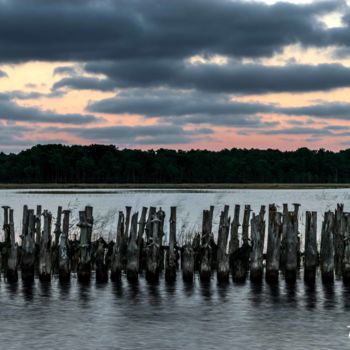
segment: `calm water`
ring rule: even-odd
[[[130,285],[125,279],[120,286],[112,283],[97,285],[93,280],[89,286],[80,285],[73,277],[69,285],[63,286],[54,278],[51,283],[43,284],[36,280],[32,286],[10,285],[4,280],[0,280],[0,349],[304,349],[342,349],[350,348],[349,328],[350,324],[350,289],[337,280],[332,286],[324,287],[318,278],[314,288],[307,287],[301,279],[294,287],[286,286],[282,278],[277,288],[264,284],[257,286],[250,283],[239,285],[231,283],[226,286],[218,286],[215,279],[208,285],[203,285],[197,279],[192,287],[184,285],[180,277],[174,285],[167,285],[162,277],[158,285],[149,285],[142,277],[137,285]],[[178,206],[178,238],[183,231],[198,229],[201,222],[201,212],[211,204],[215,205],[214,220],[215,231],[220,211],[225,203],[231,205],[231,216],[234,204],[250,204],[255,211],[263,204],[301,203],[300,228],[303,233],[304,214],[305,210],[317,210],[321,221],[321,213],[336,206],[337,202],[343,202],[347,211],[350,207],[350,190],[236,190],[214,191],[119,191],[82,191],[78,193],[56,192],[0,191],[0,205],[10,205],[15,209],[16,229],[20,233],[21,209],[24,203],[33,208],[39,204],[55,213],[59,204],[73,210],[72,231],[76,230],[76,218],[79,210],[88,204],[94,207],[95,224],[94,234],[114,237],[116,228],[116,212],[131,204],[135,210],[140,210],[143,205],[163,206],[168,215],[170,206]]]
[[[325,287],[318,281],[314,288],[308,287],[300,280],[294,287],[287,286],[282,279],[278,286],[245,284],[241,285],[231,283],[226,286],[218,286],[214,278],[210,284],[203,285],[197,279],[192,287],[183,284],[180,277],[174,285],[167,285],[162,278],[159,285],[149,285],[142,277],[137,285],[130,285],[125,279],[118,285],[111,283],[98,285],[92,280],[89,286],[79,284],[74,278],[69,285],[62,286],[57,280],[44,284],[36,280],[32,286],[10,285],[2,280],[0,286],[0,308],[1,312],[0,331],[1,349],[268,349],[345,349],[350,347],[347,325],[350,325],[350,289],[345,288],[339,280],[332,286]]]

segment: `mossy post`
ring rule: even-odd
[[[334,235],[334,264],[335,274],[338,278],[342,276],[343,261],[344,251],[344,236],[345,232],[344,211],[344,204],[337,204],[337,207],[335,211]]]
[[[35,229],[34,210],[28,210],[27,206],[25,206],[23,212],[23,223],[24,225],[22,229],[23,239],[22,246],[22,250],[21,273],[23,282],[30,283],[34,281],[34,274],[35,252],[35,240],[34,242]]]
[[[146,277],[147,281],[152,282],[158,282],[159,278],[159,257],[160,253],[159,232],[159,228],[160,220],[156,212],[153,217],[151,222],[152,226],[152,237],[146,248]]]
[[[276,206],[273,204],[269,206],[268,231],[268,238],[266,260],[266,281],[269,283],[275,283],[278,281],[280,261],[280,251],[282,231],[282,214],[278,212]]]
[[[177,270],[176,261],[176,253],[175,249],[176,239],[176,207],[171,207],[170,221],[169,226],[170,227],[169,234],[169,248],[166,255],[165,278],[167,282],[172,282],[176,280],[176,268]]]
[[[329,211],[324,214],[324,220],[322,224],[321,240],[320,261],[322,280],[325,283],[334,282],[334,232],[335,216],[333,212]]]
[[[124,227],[125,229],[124,220],[124,213],[121,211],[119,211],[118,219],[117,230],[116,242],[113,247],[113,251],[111,261],[111,279],[112,281],[116,281],[120,280],[122,273],[123,268],[122,263],[121,247],[123,238],[124,236]]]
[[[346,284],[350,284],[350,213],[345,213],[344,216],[344,248],[342,272],[343,282]]]
[[[230,226],[230,218],[228,217],[229,207],[228,205],[225,205],[224,209],[221,213],[220,218],[218,236],[218,240],[217,263],[217,278],[219,282],[224,283],[228,282],[229,278],[229,257],[227,253],[227,248],[228,238]]]
[[[310,283],[314,283],[315,281],[317,264],[318,264],[317,239],[317,212],[313,212],[307,211],[305,219],[305,237],[304,260],[304,278],[305,282]]]
[[[84,211],[79,211],[79,222],[78,226],[80,227],[80,238],[79,247],[80,253],[78,267],[78,280],[81,282],[89,282],[91,277],[91,244],[92,230],[93,224],[92,207],[86,207]]]
[[[14,219],[14,210],[10,208],[9,218],[10,234],[10,238],[11,246],[8,257],[7,266],[7,270],[6,277],[8,282],[17,282],[18,278],[17,267],[18,262],[17,247],[18,249],[17,244],[15,240]]]
[[[131,282],[135,282],[138,280],[139,268],[139,248],[137,240],[138,232],[137,233],[138,218],[138,214],[137,212],[132,215],[130,233],[130,237],[127,250],[127,279]]]
[[[264,256],[263,258],[265,235],[265,218],[264,220],[265,212],[265,206],[261,206],[259,215],[253,214],[251,221],[251,243],[252,247],[250,259],[250,277],[251,281],[257,282],[261,282],[263,277],[263,264]]]
[[[64,210],[63,213],[63,225],[62,232],[59,243],[59,279],[61,282],[65,282],[70,280],[70,259],[68,239],[69,235],[70,210]]]
[[[52,265],[52,261],[51,246],[52,248],[51,239],[51,235],[52,217],[51,213],[46,210],[43,212],[44,222],[43,233],[41,239],[40,253],[39,268],[39,279],[42,281],[51,281]]]
[[[212,215],[212,210],[203,210],[202,235],[201,241],[200,262],[200,277],[201,281],[206,282],[210,281],[211,275],[211,249],[209,243],[211,233],[212,221],[213,213]]]

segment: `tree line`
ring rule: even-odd
[[[17,154],[10,154],[0,153],[0,183],[119,183],[124,184],[151,183],[155,184],[168,183],[320,183],[350,183],[350,149],[338,152],[334,152],[323,149],[317,150],[310,150],[306,148],[301,148],[295,151],[282,151],[271,149],[264,150],[254,149],[226,149],[219,151],[197,150],[179,151],[164,149],[143,151],[127,149],[119,149],[113,145],[68,146],[67,145],[38,145]]]

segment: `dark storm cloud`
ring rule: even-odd
[[[77,90],[88,90],[109,91],[115,89],[115,84],[111,81],[107,79],[101,79],[90,77],[68,77],[70,78],[65,78],[55,83],[51,89],[56,90],[63,88],[67,88]]]
[[[38,122],[52,123],[59,124],[78,124],[82,125],[96,122],[100,119],[92,115],[68,114],[60,114],[55,112],[49,111],[44,111],[37,108],[31,107],[25,107],[21,106],[10,100],[6,94],[0,94],[0,120],[15,121]]]
[[[59,66],[61,67],[56,67],[54,70],[53,75],[73,75],[77,73],[77,71],[76,67],[68,66]]]
[[[155,87],[164,86],[183,89],[193,89],[210,92],[249,94],[259,94],[273,92],[302,92],[331,89],[350,86],[350,69],[339,64],[301,65],[275,66],[267,66],[255,64],[243,64],[232,61],[225,65],[209,64],[193,64],[181,62],[171,62],[160,60],[145,61],[143,62],[130,60],[121,62],[99,62],[87,64],[85,68],[89,73],[102,74],[106,75],[110,80],[105,80],[104,84],[109,85],[113,79],[115,87],[123,88],[130,87]]]
[[[350,104],[346,103],[323,103],[321,104],[313,105],[309,106],[288,108],[281,108],[280,112],[284,114],[298,116],[308,116],[320,118],[325,119],[335,119],[350,120]]]
[[[136,144],[140,145],[147,144],[186,144],[191,143],[203,137],[209,138],[213,131],[207,128],[201,128],[190,130],[186,130],[179,126],[167,124],[156,124],[158,125],[140,126],[115,126],[86,128],[49,128],[43,129],[49,132],[57,132],[61,131],[72,134],[72,135],[84,138],[93,142],[97,142],[121,144]]]
[[[104,59],[157,58],[161,57],[174,58],[182,58],[197,54],[221,54],[239,57],[255,57],[270,56],[286,45],[297,43],[305,45],[323,46],[332,44],[332,36],[340,42],[347,41],[346,28],[337,33],[327,30],[316,17],[346,6],[343,0],[321,1],[306,5],[279,3],[269,6],[263,3],[222,0],[184,0],[170,1],[148,0],[102,0],[68,1],[12,0],[0,2],[0,60],[9,62],[35,60],[87,61]]]

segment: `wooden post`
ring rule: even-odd
[[[61,233],[62,212],[62,208],[63,207],[59,206],[57,212],[54,234],[55,240],[54,238],[54,243],[52,247],[52,270],[54,274],[58,274],[59,272],[59,241]]]
[[[128,244],[127,253],[127,279],[132,282],[134,282],[138,280],[139,267],[139,249],[137,241],[138,232],[137,234],[138,217],[138,213],[137,212],[133,214],[131,222],[130,239]]]
[[[337,208],[335,212],[334,236],[334,264],[335,274],[338,278],[342,276],[343,259],[344,249],[344,233],[345,229],[344,220],[344,204],[337,204]]]
[[[39,273],[40,256],[41,236],[42,235],[41,224],[42,209],[41,205],[37,205],[35,219],[35,273]]]
[[[10,209],[9,219],[10,231],[10,236],[11,246],[10,251],[8,256],[7,267],[7,272],[6,276],[8,282],[15,282],[18,280],[17,265],[18,264],[17,257],[17,245],[15,240],[14,221],[14,213],[13,209]]]
[[[217,276],[218,282],[228,282],[229,278],[229,258],[227,252],[227,246],[230,224],[230,218],[228,217],[229,207],[228,205],[225,205],[224,210],[221,212],[220,219],[218,235],[218,241],[217,264]]]
[[[164,263],[165,257],[163,244],[164,232],[165,213],[162,209],[161,206],[157,213],[157,215],[159,219],[158,238],[159,246],[159,270],[162,271],[164,270]]]
[[[156,212],[156,208],[154,207],[150,207],[148,214],[149,214],[148,217],[145,229],[146,235],[146,242],[149,243],[152,238],[152,219],[154,216]]]
[[[346,285],[350,283],[350,213],[345,213],[344,216],[344,231],[345,229],[344,236],[344,247],[343,262],[342,273],[343,281]]]
[[[324,214],[324,220],[322,225],[321,242],[320,260],[321,268],[322,279],[324,283],[333,282],[334,278],[334,240],[333,242],[335,216],[333,212],[329,211]]]
[[[1,253],[1,262],[2,268],[5,274],[6,275],[8,267],[8,258],[11,248],[10,226],[9,217],[10,207],[7,206],[3,206],[4,216],[3,231],[4,229],[4,243],[0,243],[1,248],[2,246]]]
[[[269,283],[274,283],[278,281],[279,270],[280,256],[280,250],[282,230],[282,214],[278,212],[275,205],[269,205],[269,215],[268,236],[268,240],[266,260],[266,281]]]
[[[297,263],[298,227],[298,217],[294,214],[296,213],[292,211],[287,213],[287,217],[285,243],[285,277],[287,282],[293,283],[296,281]]]
[[[119,214],[118,220],[117,233],[116,242],[113,248],[113,252],[111,262],[111,280],[114,281],[118,281],[121,277],[123,267],[122,264],[121,246],[124,238],[124,213],[120,211]]]
[[[146,217],[148,209],[147,207],[143,207],[142,210],[140,219],[139,223],[138,232],[137,244],[139,248],[139,271],[143,271],[145,264],[144,258],[143,260],[144,254],[144,248],[145,244],[144,237],[143,239],[146,223]]]
[[[22,253],[21,270],[22,280],[26,283],[30,283],[34,281],[34,273],[35,251],[35,244],[34,237],[35,231],[34,210],[29,210],[25,205],[23,212],[23,222],[24,226],[22,229],[23,238],[22,249]]]
[[[286,263],[286,258],[287,254],[286,251],[287,249],[286,244],[287,238],[287,234],[289,223],[289,213],[288,204],[284,203],[283,205],[282,220],[282,232],[280,250],[280,261],[279,266],[280,270],[285,271]]]
[[[80,227],[80,238],[79,247],[80,253],[78,267],[78,280],[81,282],[89,282],[91,277],[91,246],[92,224],[92,208],[87,206],[88,210],[80,211],[79,214],[79,222],[78,226]]]
[[[304,262],[304,280],[309,283],[313,283],[315,282],[317,263],[318,263],[317,240],[317,212],[312,212],[308,211],[306,212],[305,235]]]
[[[108,281],[108,271],[107,266],[105,260],[105,251],[108,245],[102,237],[101,237],[97,240],[96,245],[97,245],[96,250],[96,257],[95,261],[96,269],[96,282],[100,283],[104,283]]]
[[[243,220],[242,231],[242,237],[243,245],[248,244],[249,238],[249,223],[251,210],[250,205],[245,205]]]
[[[201,281],[206,282],[210,280],[211,276],[211,250],[209,245],[209,241],[211,233],[211,228],[212,210],[203,210],[203,220],[202,235],[201,250],[201,254],[200,277]]]
[[[166,255],[166,260],[165,277],[167,282],[171,282],[175,281],[176,277],[176,253],[175,249],[176,239],[176,207],[171,207],[170,223],[169,244],[169,248]]]
[[[39,265],[39,279],[42,281],[50,281],[51,279],[52,268],[51,251],[51,233],[52,217],[51,213],[45,210],[43,214],[44,218],[44,228],[43,233],[41,239],[40,258]]]
[[[229,246],[229,255],[231,256],[239,249],[239,245],[238,230],[240,225],[239,222],[240,209],[240,205],[235,205],[234,214],[234,219],[232,220],[231,227],[231,234]]]
[[[265,214],[265,206],[261,206],[259,215],[253,214],[251,221],[251,239],[252,249],[251,254],[250,275],[250,279],[255,282],[261,282],[263,275],[263,258],[265,235],[265,222],[264,218]]]
[[[62,283],[63,282],[69,281],[70,277],[70,260],[68,240],[69,234],[69,221],[70,211],[68,210],[64,210],[63,213],[63,228],[59,244],[59,279]]]
[[[129,239],[130,223],[131,213],[132,207],[130,206],[126,206],[126,213],[125,228],[124,232],[125,240],[127,243]]]
[[[182,274],[184,282],[188,283],[192,283],[193,282],[194,272],[194,254],[193,249],[191,243],[186,243],[182,248],[182,259],[181,263],[182,267]]]
[[[159,278],[159,255],[160,247],[158,239],[159,239],[159,226],[160,220],[156,212],[152,219],[152,238],[150,242],[147,246],[147,252],[146,273],[146,277],[147,281],[152,282],[157,282]]]

